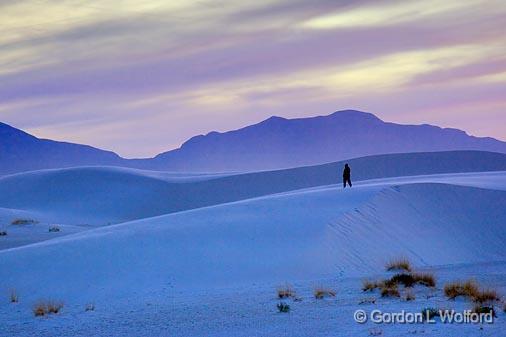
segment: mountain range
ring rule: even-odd
[[[180,172],[222,172],[267,170],[312,165],[378,154],[467,150],[477,150],[493,152],[506,153],[506,143],[493,138],[471,136],[461,130],[430,125],[404,125],[386,122],[369,113],[352,110],[344,110],[325,116],[291,119],[274,116],[259,123],[229,132],[213,132],[193,137],[184,143],[180,148],[159,154],[153,158],[137,159],[125,159],[115,153],[84,145],[41,139],[6,124],[0,123],[0,175],[41,169],[83,166],[116,166]]]

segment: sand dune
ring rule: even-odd
[[[506,191],[445,184],[412,183],[406,178],[401,186],[392,186],[391,182],[364,183],[349,191],[333,186],[315,188],[182,212],[92,230],[24,247],[0,251],[0,276],[4,286],[14,286],[33,297],[52,296],[74,300],[94,296],[122,297],[131,292],[152,292],[169,286],[175,289],[208,288],[264,282],[356,275],[381,270],[385,261],[394,255],[410,256],[417,265],[502,260],[506,235],[503,225],[506,220]],[[505,181],[506,175],[494,173],[496,181]],[[480,174],[475,174],[472,181],[479,186]],[[445,178],[455,183],[455,176],[449,175]],[[488,184],[487,174],[482,174],[484,183]],[[433,242],[432,249],[427,249],[427,242]],[[497,188],[505,188],[501,182]]]
[[[230,175],[188,175],[108,167],[86,167],[38,171],[8,176],[0,178],[0,207],[38,214],[39,221],[78,225],[105,225],[139,219],[278,193],[306,188],[339,183],[344,162],[338,162],[329,164],[282,170]],[[381,155],[350,160],[354,182],[358,181],[379,178],[444,173],[494,171],[506,170],[506,155],[494,153],[474,151],[445,152]]]

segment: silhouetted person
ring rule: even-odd
[[[347,182],[349,186],[352,187],[351,178],[351,170],[348,164],[345,164],[345,166],[343,172],[343,189],[344,187],[345,189]]]

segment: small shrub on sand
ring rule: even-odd
[[[19,298],[15,289],[11,289],[10,291],[10,295],[9,298],[11,303],[17,303],[19,302]]]
[[[0,236],[7,236],[7,232],[5,231],[0,231]]]
[[[56,314],[60,312],[63,307],[63,303],[59,302],[51,301],[41,301],[34,306],[33,311],[34,315],[37,316],[43,316],[51,314]]]
[[[436,281],[434,275],[430,273],[413,273],[412,275],[416,283],[427,287],[435,287],[436,285]]]
[[[393,276],[388,280],[384,281],[385,285],[388,287],[396,286],[400,284],[405,286],[406,287],[412,287],[415,283],[416,282],[414,278],[411,274],[403,273],[399,273],[401,274],[396,274]]]
[[[60,302],[49,302],[47,305],[48,313],[52,314],[56,314],[60,312],[60,311],[63,307],[63,304]]]
[[[365,292],[369,291],[373,291],[375,289],[380,287],[380,282],[374,281],[364,280],[363,283],[362,290]]]
[[[471,299],[475,302],[480,303],[488,303],[501,300],[500,299],[498,294],[495,290],[491,289],[487,289],[483,290],[479,290],[477,294]]]
[[[330,289],[322,288],[316,288],[314,291],[314,295],[316,299],[322,299],[326,297],[334,297],[336,296],[336,292]]]
[[[409,260],[405,259],[395,259],[397,260],[393,260],[388,263],[387,262],[386,269],[388,271],[398,271],[403,270],[409,273],[412,269]]]
[[[12,225],[21,225],[34,224],[38,222],[32,219],[24,219],[18,218],[20,219],[16,219],[11,222]]]
[[[281,313],[288,313],[290,311],[290,307],[287,303],[281,302],[277,304],[278,311]]]
[[[454,299],[459,296],[462,296],[470,298],[475,298],[479,292],[479,288],[476,282],[472,280],[470,280],[463,283],[461,282],[455,282],[449,283],[444,286],[444,291],[445,295],[450,299]]]
[[[489,289],[481,290],[476,282],[472,280],[470,280],[463,283],[461,282],[453,282],[445,285],[444,290],[445,295],[450,299],[454,299],[459,296],[467,297],[474,302],[480,304],[489,303],[501,300],[498,294],[494,289]]]
[[[466,282],[463,285],[463,290],[464,294],[472,299],[477,297],[479,294],[479,288],[478,284],[474,281],[471,280]]]
[[[35,305],[33,309],[34,316],[43,316],[47,314],[47,310],[45,305],[41,303],[36,305]]]
[[[277,296],[280,300],[281,299],[296,297],[296,293],[294,289],[291,286],[287,285],[283,287],[279,287],[277,290]]]
[[[433,288],[435,287],[436,283],[434,275],[430,273],[423,273],[411,272],[411,267],[408,260],[396,260],[387,265],[387,270],[403,270],[403,271],[395,274],[389,279],[378,281],[363,280],[362,289],[365,292],[371,292],[378,288],[380,289],[382,297],[401,297],[397,286],[402,285],[406,288],[410,288],[417,284]],[[407,301],[416,299],[412,293],[408,293],[405,298]]]
[[[433,275],[428,273],[400,273],[393,275],[389,280],[383,281],[387,286],[398,285],[403,285],[406,287],[412,287],[416,284],[423,285],[429,287],[435,287],[435,279]]]
[[[400,293],[396,285],[388,286],[384,285],[381,289],[381,297],[400,297]]]

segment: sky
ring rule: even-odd
[[[245,0],[239,1],[137,0],[0,0],[0,120],[40,137],[87,144],[116,152],[125,157],[149,157],[180,146],[187,138],[212,131],[225,131],[256,123],[273,115],[289,118],[326,115],[338,110],[353,109],[371,112],[384,120],[406,124],[426,123],[462,129],[475,136],[490,136],[506,141],[506,1],[417,0],[397,1],[367,0]]]

